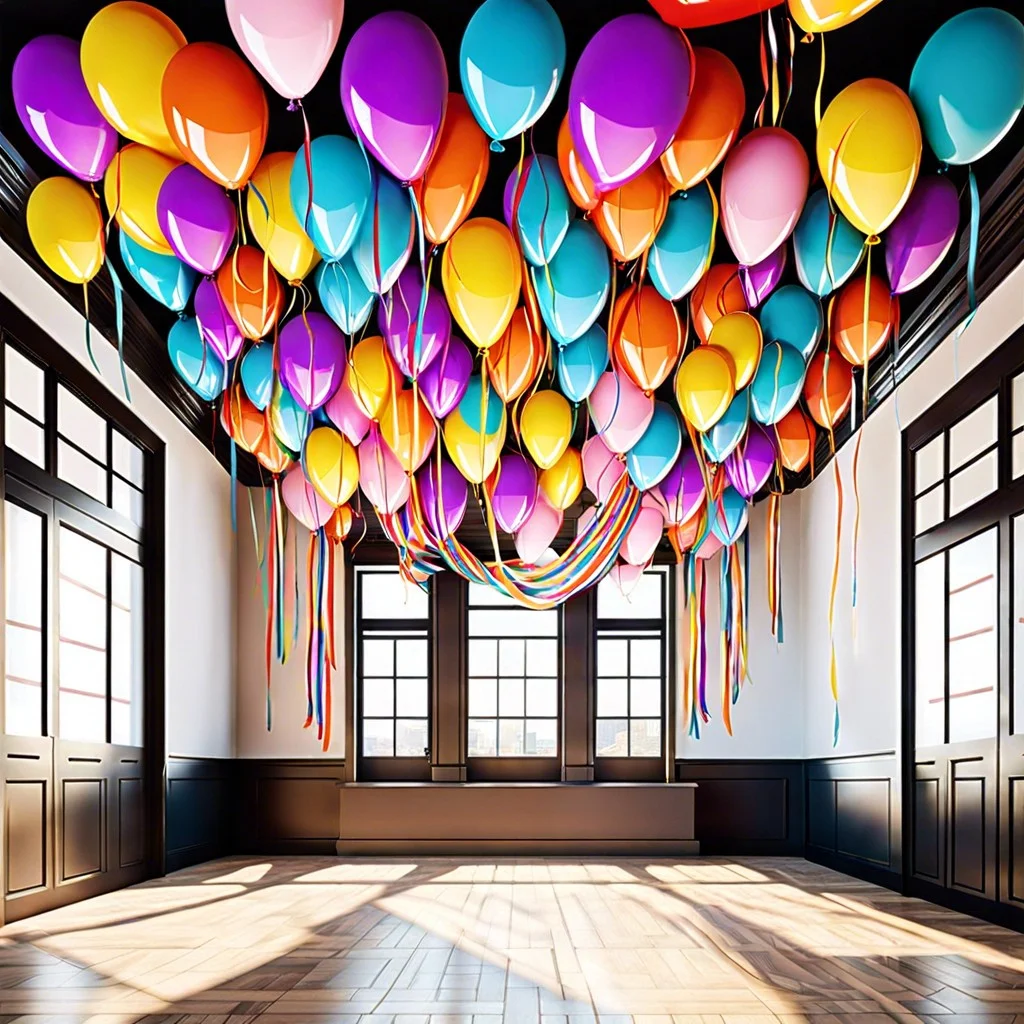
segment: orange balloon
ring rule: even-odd
[[[491,349],[485,351],[485,361],[492,386],[505,404],[511,403],[523,394],[534,381],[545,357],[545,346],[540,334],[534,327],[524,307],[520,307],[515,310],[508,328]]]
[[[268,108],[265,95],[256,74],[244,60],[229,48],[215,43],[198,42],[186,45],[172,57],[163,76],[161,94],[164,117],[169,134],[185,158],[209,178],[229,189],[236,189],[245,185],[262,155],[268,128]]]
[[[868,315],[866,324],[864,316],[865,283],[867,279],[858,277],[848,282],[840,291],[832,312],[831,337],[841,355],[852,365],[863,367],[881,351],[898,330],[900,315],[899,297],[890,294],[889,288],[880,277],[871,276],[868,292]]]
[[[228,388],[224,393],[221,405],[221,424],[230,437],[247,452],[254,453],[259,447],[263,439],[267,426],[264,414],[248,399],[240,382]]]
[[[737,137],[745,111],[745,96],[742,78],[730,59],[715,49],[696,47],[694,51],[695,68],[694,80],[686,110],[672,143],[661,156],[661,163],[665,176],[675,190],[689,190],[702,181],[718,166]]]
[[[407,473],[413,473],[423,464],[432,449],[436,435],[435,423],[426,405],[413,389],[397,391],[383,410],[380,419],[381,436]]]
[[[565,115],[560,127],[557,144],[558,160],[561,174],[574,203],[582,209],[587,211],[595,209],[601,201],[595,189],[593,180],[581,163],[576,152],[571,135],[568,115]]]
[[[424,233],[435,246],[444,243],[469,215],[479,196],[487,176],[490,156],[489,141],[472,114],[464,95],[449,92],[446,112],[436,149],[424,175],[414,186],[422,214]]]
[[[770,429],[773,431],[780,463],[784,468],[794,472],[800,472],[809,464],[816,439],[816,430],[812,421],[799,406],[795,407]]]
[[[853,378],[851,365],[832,350],[826,350],[817,353],[811,360],[808,366],[803,389],[803,396],[813,420],[825,429],[832,429],[845,415],[852,401],[853,393]]]
[[[262,440],[256,448],[253,453],[262,467],[273,475],[279,475],[290,467],[292,460],[288,453],[282,449],[277,442],[273,432],[270,417],[270,405],[264,412],[265,427]]]
[[[225,260],[216,276],[218,290],[232,317],[242,334],[250,340],[259,340],[269,333],[278,319],[283,307],[284,295],[280,280],[265,254],[253,246],[243,245],[236,248],[229,259]]]
[[[605,194],[594,212],[593,224],[617,260],[623,263],[637,258],[649,248],[661,227],[666,215],[670,193],[669,185],[659,165],[654,163],[641,174],[624,185]]]
[[[613,313],[611,338],[613,354],[616,362],[638,387],[648,393],[657,389],[667,378],[677,363],[682,351],[684,336],[678,313],[674,305],[660,295],[654,287],[647,285],[638,290],[632,284],[616,301]]]
[[[737,263],[712,265],[690,293],[690,309],[693,326],[702,343],[708,343],[712,326],[717,320],[728,313],[749,310],[740,280]]]
[[[324,527],[327,538],[332,544],[339,544],[344,541],[350,531],[354,521],[354,515],[351,509],[346,503],[337,507]]]

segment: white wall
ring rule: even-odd
[[[166,660],[167,748],[168,754],[228,757],[234,751],[235,571],[235,543],[230,520],[230,478],[211,453],[133,373],[129,375],[133,410],[166,444]],[[84,322],[80,314],[8,246],[0,240],[0,289],[17,305],[93,373],[86,354]],[[94,350],[104,382],[115,395],[122,397],[116,348],[94,334]]]

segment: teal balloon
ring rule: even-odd
[[[763,305],[759,316],[764,342],[781,341],[796,348],[806,362],[811,358],[822,335],[824,324],[824,318],[820,302],[811,292],[798,285],[788,285],[776,290]]]
[[[377,297],[365,284],[351,255],[347,254],[339,262],[322,262],[316,273],[315,281],[318,294],[325,311],[346,335],[354,335],[363,327],[369,318]]]
[[[626,455],[627,472],[638,489],[645,491],[657,485],[666,477],[679,455],[682,445],[682,429],[679,419],[667,403],[658,401],[648,426],[635,445]]]
[[[311,176],[307,171],[305,150],[300,148],[293,162],[289,186],[293,212],[324,260],[338,260],[347,253],[354,243],[357,232],[369,209],[373,196],[373,182],[369,163],[357,143],[339,135],[327,135],[312,140],[309,151]],[[312,180],[312,203],[310,207],[310,176]]]
[[[459,62],[463,91],[476,120],[493,141],[491,149],[502,150],[498,142],[519,135],[536,122],[548,107],[564,74],[566,51],[565,35],[556,13],[546,0],[486,0],[469,21],[462,39]]]
[[[503,405],[500,396],[489,384],[484,398],[482,375],[477,374],[470,377],[466,390],[458,406],[458,410],[469,429],[476,433],[482,432],[489,437],[494,434],[501,428]],[[482,431],[481,424],[486,425]]]
[[[806,364],[800,353],[790,345],[775,340],[764,345],[757,371],[749,386],[751,417],[761,425],[772,425],[779,422],[796,404],[800,397],[806,374]]]
[[[242,358],[239,371],[243,388],[250,401],[261,411],[265,410],[272,398],[274,378],[273,355],[273,345],[267,341],[253,346]]]
[[[211,346],[205,344],[195,317],[187,317],[179,320],[172,326],[167,339],[168,353],[174,369],[199,398],[209,401],[214,399],[224,391],[227,381],[225,366]]]
[[[680,192],[670,200],[665,219],[650,249],[648,271],[654,286],[663,297],[670,301],[677,301],[693,289],[709,265],[714,244],[715,210],[710,185],[704,182],[685,194]]]
[[[379,171],[374,174],[374,191],[372,204],[360,223],[351,252],[359,275],[368,290],[378,295],[388,292],[397,281],[411,254],[415,237],[415,221],[408,191],[387,175]]]
[[[981,7],[961,12],[938,28],[921,50],[911,74],[909,94],[919,116],[924,136],[938,159],[943,163],[961,165],[972,163],[990,151],[1009,131],[1024,106],[1024,24],[1008,12],[991,7]]]
[[[609,364],[610,354],[606,331],[598,324],[594,324],[585,334],[560,349],[557,358],[559,381],[563,393],[570,401],[577,403],[586,401]]]
[[[844,216],[837,211],[829,252],[830,210],[827,191],[821,188],[808,199],[794,232],[793,243],[797,274],[804,287],[820,297],[826,296],[839,287],[852,276],[861,262],[866,251],[866,236],[856,230]]]
[[[288,389],[279,382],[276,382],[272,401],[276,406],[276,415],[272,414],[271,421],[275,436],[279,444],[292,453],[301,453],[307,435],[312,427],[313,416],[299,405]]]
[[[726,547],[737,541],[746,528],[748,520],[748,507],[746,499],[731,486],[726,486],[718,501],[712,504],[712,532]]]
[[[122,260],[129,273],[147,294],[174,312],[180,312],[187,306],[196,278],[196,272],[175,256],[154,252],[138,244],[123,231],[119,231],[119,247]]]
[[[542,316],[546,325],[559,346],[564,346],[580,337],[594,324],[607,302],[611,283],[611,266],[608,250],[594,227],[584,220],[574,220],[570,225],[560,248],[547,268],[530,268]]]
[[[553,259],[564,239],[573,216],[574,208],[555,158],[544,154],[528,157],[524,163],[524,184],[516,207],[516,193],[519,189],[519,168],[514,168],[507,181],[504,194],[504,217],[510,229],[515,221],[525,257],[534,266],[543,266]]]
[[[736,395],[719,421],[701,436],[704,449],[709,459],[717,463],[722,463],[737,446],[744,435],[749,422],[749,388]]]

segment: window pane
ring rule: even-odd
[[[1012,478],[1017,479],[1024,471],[1024,431],[1013,435],[1011,444]]]
[[[112,464],[115,472],[140,488],[143,486],[144,455],[141,449],[115,429],[112,433]]]
[[[474,678],[469,680],[468,703],[470,715],[476,717],[492,717],[497,715],[497,683],[495,679],[478,679]]]
[[[556,717],[558,713],[558,687],[557,680],[548,678],[530,679],[526,681],[526,715],[541,717]]]
[[[528,675],[558,677],[558,644],[556,640],[530,639],[527,643],[527,653],[526,668]]]
[[[58,432],[65,437],[74,441],[77,446],[90,454],[105,466],[108,462],[107,443],[107,425],[105,419],[62,385],[58,389]]]
[[[938,554],[918,564],[915,573],[915,673],[916,743],[919,748],[943,743],[945,739],[945,675],[944,660],[945,636],[943,596],[946,590],[945,577],[945,554]]]
[[[915,501],[915,533],[920,534],[941,522],[944,515],[944,486],[938,486]]]
[[[427,593],[420,588],[404,580],[397,570],[361,572],[359,576],[362,600],[361,615],[367,619],[427,619],[429,612]]]
[[[100,743],[105,742],[106,736],[105,712],[106,706],[105,698],[66,691],[62,688],[59,707],[59,731],[61,738]]]
[[[481,720],[471,718],[468,723],[468,750],[469,756],[477,757],[484,756],[497,756],[496,738],[497,732],[497,722],[494,718]]]
[[[363,682],[363,705],[362,712],[364,716],[375,717],[391,717],[394,713],[394,684],[391,678],[366,678]]]
[[[558,632],[558,610],[543,612],[533,612],[516,609],[491,609],[477,608],[469,610],[469,630],[471,636],[516,637],[556,637]]]
[[[995,443],[998,431],[997,416],[997,397],[992,397],[949,429],[949,460],[950,470],[954,471],[966,462]]]
[[[401,639],[396,642],[395,662],[397,674],[405,676],[414,676],[426,678],[428,674],[428,643],[426,639]]]
[[[525,713],[524,704],[524,679],[499,679],[499,716],[521,716]]]
[[[606,576],[598,585],[597,615],[601,619],[659,619],[662,614],[662,590],[666,573],[660,570],[653,570],[644,573],[634,588],[628,596],[624,596],[618,586],[611,578]]]
[[[428,744],[426,719],[397,719],[395,725],[396,738],[395,755],[401,757],[425,757]]]
[[[1012,428],[1015,429],[1024,425],[1024,372],[1012,379]]]
[[[5,653],[6,733],[37,736],[42,734],[43,694],[43,655],[44,647],[42,585],[45,560],[44,549],[44,522],[42,516],[5,500],[5,580],[7,607],[5,634]]]
[[[626,718],[620,719],[601,719],[597,720],[596,737],[596,756],[621,757],[629,756],[628,742],[628,722]]]
[[[1013,718],[1012,729],[1014,733],[1024,732],[1024,515],[1015,518],[1013,522],[1013,678]]]
[[[916,452],[914,462],[915,469],[914,492],[917,495],[939,481],[942,477],[944,472],[945,434],[941,434]]]
[[[499,756],[514,756],[524,754],[524,723],[522,719],[501,719],[499,723]]]
[[[470,639],[468,650],[468,673],[472,676],[497,675],[497,641]]]
[[[630,723],[630,755],[634,757],[655,757],[661,755],[661,719],[632,719]]]
[[[111,551],[111,742],[135,746],[142,745],[143,676],[143,571],[141,566]]]
[[[642,717],[661,716],[661,679],[632,678],[630,682],[630,715],[634,718],[638,716]]]
[[[954,515],[978,501],[995,490],[997,486],[998,460],[998,452],[994,450],[950,478],[949,484],[949,515]]]
[[[472,582],[468,582],[467,591],[468,605],[473,606],[508,607],[512,609],[523,610],[522,605],[502,591],[488,585]]]
[[[45,468],[45,441],[44,430],[8,406],[5,411],[5,445],[41,468]]]
[[[631,675],[652,676],[660,675],[662,670],[661,660],[662,656],[662,647],[660,639],[630,639],[630,666],[629,670]]]
[[[525,753],[530,756],[553,757],[557,755],[557,721],[552,718],[527,720],[525,732]]]
[[[363,660],[362,665],[362,673],[365,677],[380,676],[390,676],[394,674],[394,642],[389,639],[364,639],[362,643]]]
[[[426,718],[428,703],[428,686],[425,678],[401,678],[396,681],[396,714],[405,717],[419,717]]]
[[[613,679],[599,678],[597,682],[597,713],[599,717],[624,716],[628,713],[628,683],[627,679],[617,678]]]
[[[517,639],[501,640],[499,644],[499,674],[503,676],[522,676],[525,672],[525,641]]]
[[[142,525],[143,519],[143,495],[141,491],[114,475],[111,479],[111,508],[138,525]]]
[[[59,478],[71,484],[104,504],[107,502],[107,470],[63,441],[58,441],[57,474]]]
[[[597,671],[599,676],[625,676],[628,671],[628,639],[598,639],[597,644]]]
[[[96,593],[106,596],[107,549],[72,530],[62,526],[60,530],[59,542],[60,576],[76,582]]]
[[[393,736],[394,724],[392,719],[375,719],[363,718],[363,756],[394,756],[394,740]]]
[[[10,345],[4,345],[5,365],[5,398],[40,422],[45,422],[45,386],[44,369],[24,356]]]

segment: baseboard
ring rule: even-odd
[[[902,892],[902,877],[901,872],[850,856],[835,853],[808,845],[804,853],[806,859],[812,862],[864,881],[898,892]]]
[[[478,856],[499,857],[662,857],[695,856],[701,852],[699,842],[683,840],[653,840],[649,841],[629,840],[526,840],[516,843],[505,840],[373,840],[340,839],[335,845],[335,851],[342,856],[455,856],[474,857]]]
[[[907,894],[947,908],[985,920],[1024,933],[1024,907],[1017,907],[1004,902],[998,902],[939,885],[914,877],[908,880],[906,890]]]

